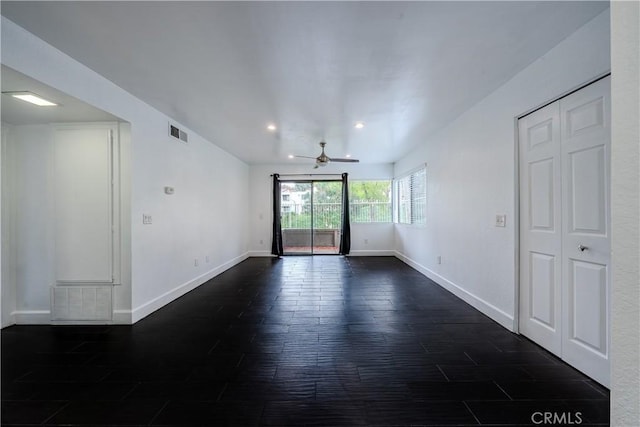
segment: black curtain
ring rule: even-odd
[[[273,174],[273,221],[272,244],[272,249],[271,253],[274,255],[279,256],[283,255],[282,228],[281,227],[281,184],[279,178],[279,174]]]
[[[342,177],[342,215],[341,234],[339,252],[344,255],[349,254],[350,250],[351,237],[350,234],[350,220],[349,207],[348,184],[348,174],[343,172]]]

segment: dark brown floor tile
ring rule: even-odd
[[[16,326],[2,329],[2,424],[91,425],[242,426],[477,425],[479,421],[499,425],[528,424],[533,410],[579,412],[585,425],[599,425],[608,422],[608,391],[528,340],[511,333],[394,257],[328,257],[250,258],[131,326]]]

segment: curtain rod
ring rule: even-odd
[[[282,177],[283,176],[342,176],[342,174],[341,173],[327,174],[311,174],[300,173],[296,174],[277,174]],[[273,177],[274,173],[269,176]]]

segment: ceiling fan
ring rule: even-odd
[[[322,141],[318,144],[321,146],[321,153],[318,157],[300,156],[295,156],[293,157],[304,158],[315,159],[316,164],[313,168],[324,167],[329,163],[334,162],[356,163],[360,161],[358,159],[344,158],[331,158],[325,154],[324,148],[327,142]]]

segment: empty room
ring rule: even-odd
[[[232,426],[593,425],[636,426],[640,424],[640,27],[640,4],[636,1],[255,1],[121,1],[1,1],[1,16],[1,374],[0,414],[2,426]]]

